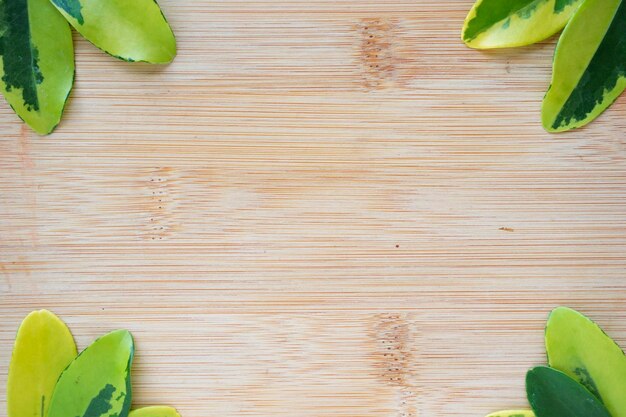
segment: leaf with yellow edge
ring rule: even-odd
[[[532,44],[548,38],[563,28],[583,0],[478,0],[470,11],[465,21],[462,34],[463,41],[470,47],[477,49],[485,49],[514,47]]]
[[[71,29],[68,23],[48,0],[0,0],[0,87],[7,101],[18,115],[34,130],[40,134],[47,134],[53,131],[60,121],[74,81],[74,50]]]
[[[131,411],[128,417],[181,417],[178,413],[174,408],[166,406],[153,406],[141,408]]]
[[[545,129],[551,132],[559,132],[581,127],[593,120],[609,107],[626,88],[626,0],[586,0],[580,7],[567,25],[560,38],[555,53],[551,86],[545,96],[542,108],[542,122]]]
[[[7,389],[7,403],[8,417],[46,417],[54,388],[63,370],[70,364],[77,354],[74,340],[67,326],[54,314],[46,310],[31,312],[23,321],[18,331],[9,370]]]

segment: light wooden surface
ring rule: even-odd
[[[588,129],[556,136],[545,133],[539,123],[540,102],[549,80],[553,41],[524,49],[486,53],[465,49],[458,33],[471,0],[161,1],[179,39],[180,54],[172,65],[160,68],[114,61],[77,37],[77,84],[63,123],[52,137],[37,137],[22,125],[4,103],[0,109],[0,386],[4,387],[14,332],[30,309],[49,308],[67,320],[81,348],[102,332],[121,327],[131,329],[137,340],[134,405],[171,404],[186,417],[234,416],[443,417],[479,416],[498,409],[524,406],[523,379],[526,368],[544,361],[541,331],[548,311],[559,303],[578,308],[600,322],[624,347],[626,342],[626,100],[622,99]],[[0,389],[0,410],[6,408],[4,388]]]

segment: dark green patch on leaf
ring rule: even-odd
[[[134,347],[132,337],[128,331],[121,330],[110,333],[98,339],[88,347],[68,366],[59,379],[52,398],[48,417],[127,417],[131,403],[130,368],[133,356]],[[95,390],[103,386],[97,395]]]
[[[58,7],[64,10],[69,15],[77,20],[79,24],[84,25],[84,18],[81,12],[82,8],[82,4],[81,4],[80,0],[56,0],[55,3]]]
[[[534,3],[538,0],[522,0],[500,1],[499,0],[481,4],[476,10],[476,15],[469,23],[466,31],[464,35],[466,39],[474,39],[481,33],[490,28],[494,22],[501,21]]]
[[[596,384],[594,380],[591,376],[586,368],[579,367],[574,370],[575,375],[577,376],[580,383],[586,388],[602,402],[603,401]]]
[[[552,128],[557,129],[574,121],[584,119],[595,107],[603,102],[605,92],[614,89],[620,77],[626,76],[626,29],[626,2],[622,2],[619,7],[603,40],[596,51],[586,70],[560,111],[553,124]]]
[[[28,0],[1,0],[0,5],[0,54],[3,60],[4,74],[2,80],[6,85],[6,89],[10,92],[13,88],[21,89],[25,107],[35,111],[39,110],[39,101],[37,93],[37,85],[43,83],[43,77],[38,64],[38,51],[32,44],[31,40],[28,10]]]
[[[577,0],[555,0],[555,5],[554,9],[555,13],[559,13],[563,12],[565,8],[575,2]]]
[[[111,401],[113,394],[116,390],[114,386],[108,383],[99,393],[97,396],[92,399],[82,417],[98,417],[103,415],[108,412],[112,408]]]

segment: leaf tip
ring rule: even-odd
[[[25,323],[31,320],[42,319],[48,319],[56,321],[62,322],[60,318],[56,315],[50,311],[46,309],[39,309],[41,310],[36,310],[32,311],[24,318],[23,323]]]
[[[166,406],[151,406],[147,407],[144,407],[132,410],[129,414],[129,417],[180,417],[180,415],[176,409],[172,407]]]
[[[549,320],[548,318],[549,321],[551,317],[561,314],[569,313],[573,313],[580,314],[580,313],[573,309],[569,307],[565,306],[558,306],[551,311],[549,315]]]

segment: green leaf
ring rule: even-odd
[[[15,111],[28,125],[40,134],[50,133],[59,123],[74,80],[74,53],[70,26],[48,0],[1,0],[0,5],[0,76],[2,93]]]
[[[626,358],[618,345],[601,330],[595,323],[576,311],[565,307],[560,307],[551,312],[546,328],[546,346],[550,366],[565,373],[582,384],[604,404],[613,417],[626,417]]]
[[[566,27],[557,45],[553,66],[552,83],[544,99],[542,111],[542,121],[545,129],[554,132],[563,131],[583,126],[594,119],[610,106],[626,87],[626,3],[621,0],[585,0]]]
[[[176,54],[176,42],[172,31],[157,3],[153,0],[50,0],[78,32],[95,45],[106,52],[121,59],[129,61],[143,61],[153,63],[164,63],[171,62]]]
[[[485,417],[535,417],[535,414],[530,410],[502,410],[504,411],[500,411],[489,414]]]
[[[8,417],[46,417],[51,397],[58,378],[66,367],[75,358],[77,353],[74,340],[68,328],[59,318],[49,311],[42,310],[30,313],[23,321],[18,331],[9,370],[7,386],[7,403]]]
[[[134,352],[134,344],[131,334],[124,330],[118,330],[99,338],[83,351],[68,367],[62,374],[53,393],[49,410],[49,417],[127,417],[131,402],[130,370]]]
[[[526,377],[526,386],[528,399],[537,417],[611,417],[606,409],[599,400],[594,397],[588,390],[565,374],[557,370],[543,366],[529,370]]]
[[[151,407],[146,407],[134,410],[130,412],[129,417],[181,417],[178,413],[174,408],[165,406],[153,406]]]
[[[472,48],[481,49],[501,48],[522,46],[538,42],[551,36],[563,28],[583,0],[478,0],[470,11],[466,18],[462,34],[463,41]]]

